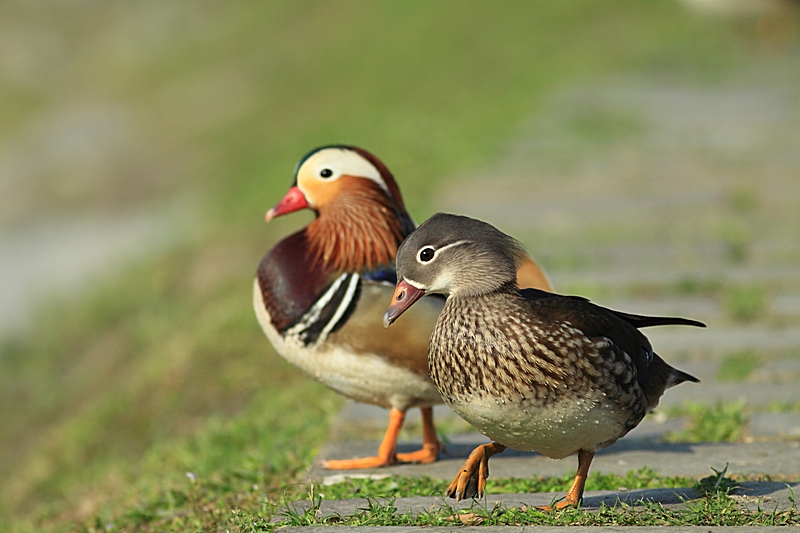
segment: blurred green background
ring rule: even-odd
[[[701,295],[723,308],[720,324],[762,323],[767,328],[784,328],[796,318],[793,298],[777,313],[770,298],[799,288],[788,280],[797,270],[798,200],[798,12],[789,2],[567,1],[560,2],[352,1],[244,2],[3,2],[0,6],[0,241],[3,302],[0,329],[0,527],[22,530],[64,530],[228,528],[239,530],[271,516],[272,506],[302,475],[342,399],[299,375],[272,352],[251,311],[251,282],[260,257],[280,238],[312,219],[310,212],[263,224],[263,215],[288,189],[297,159],[316,145],[352,143],[372,151],[392,169],[417,222],[441,208],[481,216],[516,232],[555,280],[557,289],[603,299]],[[746,136],[726,152],[696,150],[715,144],[673,132],[687,146],[665,153],[658,122],[626,107],[628,86],[654,95],[663,86],[701,92],[686,116],[714,107],[715,98],[756,91],[752,103],[777,102],[763,117],[770,134],[751,143]],[[758,273],[731,287],[713,275],[632,280],[579,275],[603,263],[608,246],[661,244],[680,241],[711,250],[721,264],[789,269],[787,276],[761,279]],[[672,198],[670,188],[694,188],[711,194],[660,217],[654,198]],[[637,208],[622,218],[590,215],[599,199],[613,210],[615,198],[628,198]],[[695,248],[680,248],[664,269],[706,262],[707,256],[682,262]],[[708,120],[724,119],[751,101],[734,99]],[[678,162],[681,181],[656,172]]]

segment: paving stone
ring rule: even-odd
[[[702,477],[711,473],[711,467],[720,470],[728,463],[730,473],[793,476],[800,480],[800,412],[756,413],[751,416],[746,432],[749,439],[757,442],[741,443],[713,443],[695,444],[662,442],[662,437],[671,432],[678,432],[685,428],[685,419],[650,416],[617,443],[599,452],[593,464],[593,471],[623,475],[629,471],[647,466],[664,475],[675,476]],[[389,473],[404,476],[424,475],[449,480],[474,447],[489,440],[476,432],[447,435],[447,450],[434,465],[396,465],[390,469],[374,471],[333,472],[320,467],[321,460],[373,455],[379,444],[378,440],[358,440],[357,433],[362,432],[380,436],[387,422],[387,410],[350,401],[334,424],[333,428],[349,428],[351,438],[333,441],[323,446],[310,471],[312,478],[321,481],[341,480],[341,476]],[[555,461],[535,453],[508,450],[492,459],[492,475],[499,477],[558,476],[575,472],[575,458]],[[435,419],[439,424],[469,426],[445,406],[435,406]],[[761,390],[761,386],[734,384],[715,384],[721,389],[741,392],[743,388]],[[413,439],[400,443],[399,450],[405,452],[420,448],[420,440]],[[419,424],[418,410],[411,410],[407,418],[407,425]],[[344,430],[339,430],[340,436],[348,433]],[[764,386],[767,391],[776,386]],[[762,442],[776,438],[782,440]]]
[[[646,333],[656,351],[663,354],[668,361],[675,361],[671,355],[683,353],[700,358],[715,358],[748,349],[754,349],[761,352],[797,350],[800,345],[800,327],[774,328],[759,325],[734,328],[710,328],[700,331],[690,328],[649,328]]]
[[[589,270],[556,271],[547,273],[556,288],[576,284],[586,284],[600,286],[609,292],[626,289],[632,286],[650,286],[654,287],[675,286],[688,281],[697,282],[735,283],[740,284],[756,282],[798,287],[798,274],[797,267],[758,267],[714,265],[702,263],[697,267],[666,270],[647,268],[647,265],[628,264],[624,265],[601,265],[591,262],[593,268]],[[786,305],[788,310],[790,305],[779,301],[779,310]],[[493,220],[490,216],[483,216],[482,219]],[[535,255],[533,248],[530,252]]]
[[[748,434],[756,436],[776,437],[787,438],[800,439],[800,413],[794,412],[788,413],[758,413],[753,415],[748,423]]]
[[[722,470],[727,465],[730,474],[780,476],[787,479],[800,480],[800,441],[788,440],[742,443],[666,443],[627,437],[598,452],[592,464],[592,471],[625,476],[629,471],[649,467],[665,476],[704,477],[713,473],[711,469]],[[447,443],[447,449],[436,463],[425,465],[402,464],[386,469],[342,472],[323,469],[318,462],[325,459],[341,459],[375,454],[379,441],[362,441],[343,443],[328,443],[323,447],[310,470],[311,478],[321,482],[342,480],[342,476],[389,473],[400,476],[426,476],[436,479],[451,480],[475,446],[489,441],[480,434],[456,435]],[[554,460],[533,452],[509,450],[490,459],[491,476],[497,478],[544,476],[548,477],[574,474],[577,464],[576,457]],[[400,451],[411,451],[419,448],[420,442],[407,442],[399,446]]]
[[[679,431],[684,428],[684,420],[664,419],[663,412],[669,407],[679,406],[687,402],[715,405],[720,402],[744,401],[747,408],[756,409],[777,404],[800,404],[800,385],[793,383],[757,383],[745,384],[733,382],[699,384],[686,384],[670,389],[661,400],[659,407],[655,411],[655,416],[648,416],[624,438],[660,437],[671,431]],[[381,436],[388,422],[388,410],[379,407],[348,401],[332,425],[333,440],[356,440],[371,435],[377,438]],[[783,434],[793,437],[800,413],[792,411],[773,413],[756,412],[751,415],[750,433],[755,436],[767,436]],[[457,427],[460,432],[469,429],[469,425],[444,405],[436,405],[434,409],[434,420],[438,427]],[[407,412],[405,427],[417,427],[420,423],[419,409],[412,409]],[[695,373],[695,364],[679,365],[691,373],[702,375],[705,371]]]
[[[698,385],[683,384],[667,391],[658,405],[661,409],[679,405],[688,401],[712,405],[723,403],[742,401],[747,405],[754,408],[764,408],[774,405],[794,405],[800,403],[800,384],[795,382],[783,383],[756,383],[719,382],[715,383],[702,383]]]

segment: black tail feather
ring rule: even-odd
[[[681,383],[686,382],[700,383],[699,379],[687,373],[677,369],[673,369],[673,375],[671,376],[666,388],[672,387]]]
[[[698,327],[707,327],[704,323],[695,320],[677,317],[655,317],[630,314],[611,310],[615,315],[625,320],[638,329],[646,327],[665,325],[682,325]]]

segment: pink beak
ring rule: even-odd
[[[384,316],[383,324],[386,329],[392,323],[404,312],[425,294],[424,290],[413,287],[404,280],[402,280],[397,283],[396,289],[392,298],[392,302]]]
[[[282,200],[274,207],[266,213],[266,222],[270,222],[275,217],[310,207],[304,195],[297,186],[293,186],[288,191]]]

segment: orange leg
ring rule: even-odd
[[[583,450],[579,450],[578,455],[578,467],[576,475],[565,499],[556,503],[555,507],[560,510],[569,507],[576,507],[582,499],[586,480],[588,473],[594,454],[594,452]],[[552,510],[551,506],[545,506],[538,508],[547,511]]]
[[[438,450],[444,449],[442,444],[438,439],[433,422],[433,411],[432,407],[421,407],[423,434],[423,439],[422,448],[416,452],[397,454],[397,461],[403,463],[420,463],[425,464],[435,462],[438,457]]]
[[[498,443],[491,443],[479,446],[473,450],[469,457],[446,491],[447,497],[454,498],[458,501],[464,498],[480,498],[483,496],[487,479],[489,475],[488,464],[489,458],[496,454],[502,453],[507,447]]]
[[[377,456],[345,460],[329,460],[324,462],[323,466],[330,469],[363,469],[394,465],[397,462],[396,451],[397,440],[405,417],[405,412],[391,407],[390,414],[389,424],[383,439],[379,447]]]
[[[434,462],[437,458],[437,453],[440,446],[433,423],[431,407],[421,408],[423,425],[423,448],[416,452],[397,455],[396,450],[398,437],[405,418],[405,412],[395,408],[390,409],[389,425],[379,448],[377,456],[345,460],[329,460],[324,462],[323,466],[329,469],[364,469],[390,466],[399,462],[408,462],[427,463]]]

